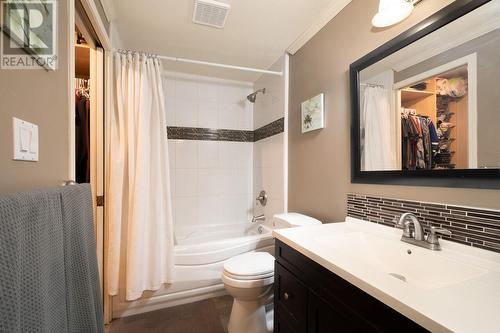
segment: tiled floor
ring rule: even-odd
[[[227,333],[227,325],[229,318],[233,299],[229,296],[223,296],[221,297],[209,299],[194,303],[173,307],[142,314],[114,320],[106,329],[106,333]]]

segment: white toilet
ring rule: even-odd
[[[266,302],[272,294],[274,278],[274,257],[270,254],[266,252],[250,252],[233,257],[225,262],[222,276],[222,280],[228,293],[234,297],[234,301],[228,326],[229,333],[268,333],[272,331],[272,323],[267,323],[265,306]],[[321,224],[319,220],[297,213],[275,214],[273,221],[273,225],[278,228],[296,227]]]

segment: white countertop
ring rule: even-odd
[[[400,241],[402,230],[388,227],[348,217],[345,222],[305,227],[273,230],[273,236],[329,270],[432,332],[466,332],[481,333],[500,332],[500,254],[467,246],[452,242],[440,240],[442,251],[433,251],[411,245]],[[365,261],[355,259],[366,255],[356,242],[345,244],[333,244],[336,236],[351,233],[352,237],[361,233],[375,236],[378,239],[396,246],[394,242],[399,242],[407,249],[419,256],[418,266],[413,267],[421,274],[425,274],[426,270],[433,268],[422,263],[428,259],[429,263],[441,260],[466,265],[478,274],[473,274],[466,280],[429,288],[424,284],[407,283],[393,277]]]

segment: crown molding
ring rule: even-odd
[[[323,14],[316,19],[311,26],[298,37],[286,50],[289,54],[293,55],[304,45],[317,33],[330,21],[348,5],[352,0],[333,0],[330,4],[323,13]]]

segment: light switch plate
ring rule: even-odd
[[[13,160],[32,161],[38,161],[38,126],[23,120],[13,117],[13,143],[14,153]]]

